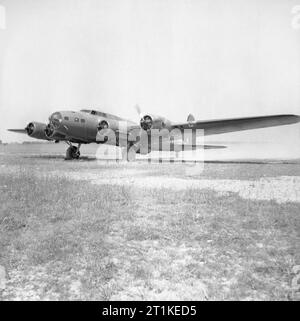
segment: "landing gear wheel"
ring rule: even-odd
[[[79,159],[80,155],[80,153],[77,147],[75,146],[71,146],[67,149],[66,154],[66,160],[77,159]]]

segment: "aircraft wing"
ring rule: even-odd
[[[6,129],[9,131],[19,133],[27,134],[27,130],[25,129]]]
[[[262,128],[278,126],[292,124],[300,122],[300,116],[296,115],[288,114],[283,115],[279,115],[261,116],[255,117],[237,118],[225,119],[202,121],[193,121],[182,123],[172,124],[171,129],[178,128],[182,130],[187,129],[203,129],[205,135],[211,135],[239,131]]]

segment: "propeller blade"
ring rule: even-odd
[[[140,106],[139,106],[137,103],[134,107],[139,116],[140,117],[141,117],[141,113],[142,114]]]

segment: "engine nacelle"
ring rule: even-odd
[[[119,128],[119,123],[118,121],[109,119],[110,120],[103,120],[99,121],[99,123],[97,127],[97,131],[96,142],[101,144],[102,143],[110,142],[114,144],[116,144],[118,139],[118,137],[116,137],[116,132]]]
[[[152,129],[162,129],[167,127],[170,125],[170,121],[163,117],[154,115],[147,114],[142,117],[140,121],[140,125],[142,129],[148,131]]]
[[[45,132],[47,125],[43,123],[35,122],[30,122],[26,127],[25,129],[27,133],[29,136],[34,138],[39,139],[47,140],[48,138],[45,133]]]

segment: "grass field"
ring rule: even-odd
[[[299,300],[299,295],[292,289],[293,267],[300,264],[300,218],[299,185],[300,164],[205,164],[204,171],[192,177],[186,177],[185,165],[180,164],[166,165],[137,163],[133,164],[113,164],[86,159],[79,161],[64,162],[63,158],[46,156],[42,157],[1,154],[0,161],[0,264],[6,270],[6,283],[0,292],[0,300],[235,300]],[[295,192],[294,201],[289,200],[288,196],[279,197],[283,188],[273,188],[286,183]],[[238,192],[247,183],[258,191],[257,199]],[[161,182],[185,183],[175,189],[169,185],[155,186],[155,177]],[[272,197],[262,188],[272,183]],[[197,187],[188,184],[193,180],[198,183]],[[259,197],[260,188],[267,197]],[[151,186],[141,185],[142,180]],[[219,182],[224,188],[216,188]],[[235,184],[233,189],[229,183]]]

